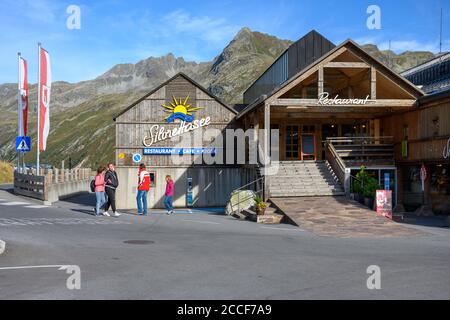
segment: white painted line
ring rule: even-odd
[[[7,202],[3,203],[0,203],[0,205],[9,206],[25,205],[30,205],[30,203],[24,202]]]
[[[0,267],[0,270],[6,270],[23,269],[27,269],[44,268],[59,268],[67,266],[68,265],[43,265],[39,266],[26,266],[8,267]]]
[[[24,206],[24,208],[39,209],[44,208],[48,208],[51,206],[39,205],[32,205],[28,206]]]
[[[0,201],[7,201],[4,199],[0,199]]]
[[[186,219],[182,219],[181,221],[192,222],[206,224],[213,224],[218,225],[221,223],[206,221],[190,220]]]
[[[286,231],[304,231],[304,230],[297,228],[286,228],[270,227],[263,226],[260,228],[266,229]]]

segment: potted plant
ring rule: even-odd
[[[376,190],[380,189],[379,185],[378,180],[372,177],[368,177],[363,189],[364,200],[364,204],[372,210],[374,209],[374,202],[376,195]]]
[[[354,179],[352,187],[353,191],[355,194],[355,200],[362,204],[364,204],[364,187],[367,182],[369,177],[366,171],[364,166],[360,166],[360,170],[356,175],[356,179]]]
[[[264,215],[267,206],[266,204],[262,198],[263,197],[257,196],[254,198],[255,202],[255,207],[257,215]]]
[[[351,188],[351,195],[353,195],[352,199],[358,202],[361,202],[362,196],[362,185],[361,181],[354,179]]]

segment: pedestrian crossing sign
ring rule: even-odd
[[[19,152],[29,152],[31,149],[31,138],[26,136],[20,136],[16,137],[16,151]]]

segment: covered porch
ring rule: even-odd
[[[362,165],[376,169],[380,173],[382,169],[395,169],[395,163],[392,140],[384,135],[381,118],[386,116],[415,108],[417,99],[424,94],[418,88],[366,53],[354,41],[348,40],[309,66],[268,94],[261,97],[248,106],[238,116],[245,129],[265,129],[263,135],[255,134],[254,138],[263,154],[263,166],[270,166],[270,161],[316,161],[327,160],[347,192],[349,192],[351,175],[355,169]],[[273,147],[273,130],[278,130],[278,145]]]
[[[326,160],[325,147],[327,138],[357,138],[364,137],[377,138],[385,136],[380,121],[382,117],[415,108],[418,97],[423,94],[419,89],[366,53],[354,41],[348,40],[303,70],[267,95],[261,97],[246,108],[238,117],[243,123],[244,129],[279,129],[279,147],[275,158],[281,161],[288,160]],[[263,150],[270,150],[270,132],[266,130],[262,141],[258,141]]]

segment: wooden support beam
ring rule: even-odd
[[[271,114],[270,109],[270,105],[265,103],[264,108],[264,146],[265,164],[268,164],[268,160],[270,156],[270,118]]]
[[[320,96],[324,91],[324,69],[322,65],[320,65],[318,71],[318,95]]]
[[[318,67],[314,66],[302,74],[298,76],[295,80],[293,80],[270,97],[266,100],[270,105],[272,101],[283,95],[297,85],[312,75],[316,72],[317,72]],[[345,52],[347,49],[346,47],[342,47],[335,52],[331,55],[324,59],[321,63],[322,66],[327,63],[332,61],[336,57]]]
[[[364,105],[339,105],[333,107],[361,107],[369,109],[369,108],[374,107],[413,107],[417,101],[413,99],[377,99],[373,101],[369,101]],[[314,107],[318,105],[318,99],[284,99],[280,98],[273,101],[271,105],[273,106],[298,107]],[[320,106],[324,108],[327,106]]]
[[[373,67],[371,67],[371,77],[370,75],[371,83],[371,93],[370,95],[372,100],[376,99],[377,94],[376,91],[376,69]]]
[[[330,62],[326,64],[323,66],[326,68],[369,68],[371,67],[367,64],[363,62]]]
[[[386,111],[382,112],[372,113],[364,112],[366,113],[351,113],[347,112],[333,113],[333,116],[331,118],[329,113],[322,113],[316,112],[312,113],[304,112],[275,113],[272,112],[271,119],[272,121],[276,121],[284,123],[290,123],[289,119],[297,121],[299,120],[316,119],[323,119],[324,123],[328,123],[337,119],[339,119],[345,122],[351,119],[372,119],[379,116],[386,115]]]

